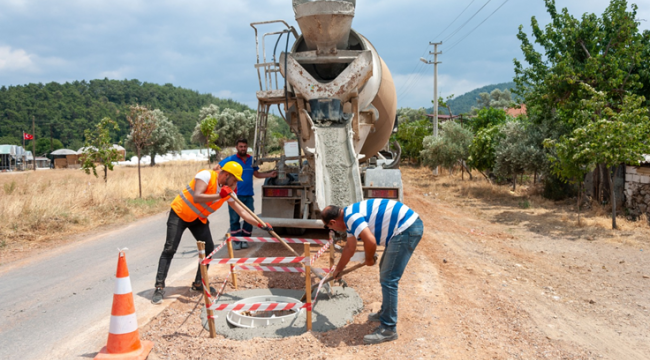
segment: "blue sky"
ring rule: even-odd
[[[56,0],[0,0],[0,85],[16,85],[34,82],[62,82],[95,78],[132,79],[163,84],[167,83],[239,101],[255,108],[258,85],[255,69],[255,42],[251,22],[283,18],[296,27],[290,0],[194,0],[190,1],[170,0]],[[444,40],[468,20],[467,25],[459,30],[440,47],[439,90],[442,96],[461,94],[487,84],[510,81],[513,75],[512,59],[522,57],[516,37],[518,25],[523,24],[529,33],[530,18],[535,15],[543,25],[548,22],[543,0],[472,0],[357,0],[357,9],[353,27],[373,43],[391,70],[396,83],[400,107],[416,107],[429,106],[432,95],[433,66],[420,63],[418,59],[429,51],[428,42]],[[575,17],[587,12],[602,13],[609,0],[556,0],[558,8],[567,7]],[[650,0],[637,0],[642,29],[650,28]],[[468,9],[441,36],[437,37],[466,7]],[[504,5],[474,31],[469,32],[502,5]],[[267,27],[263,30],[272,31],[278,28]],[[484,5],[483,9],[470,19]]]

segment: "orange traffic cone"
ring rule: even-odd
[[[118,261],[116,279],[107,345],[103,347],[94,359],[99,359],[142,360],[146,359],[153,346],[153,342],[149,341],[140,341],[138,328],[131,285],[124,251],[120,251]]]

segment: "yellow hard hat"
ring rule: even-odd
[[[234,161],[230,161],[225,164],[222,168],[222,170],[227,172],[233,175],[238,181],[242,181],[241,175],[242,177],[243,170],[242,166],[238,163]]]

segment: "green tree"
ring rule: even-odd
[[[511,120],[502,125],[500,131],[502,135],[499,142],[494,146],[494,170],[497,175],[507,178],[511,177],[513,181],[513,191],[516,190],[516,183],[517,175],[522,174],[527,170],[531,168],[530,162],[539,161],[543,153],[537,146],[531,137],[532,133],[523,121]]]
[[[479,130],[501,124],[505,123],[507,118],[506,113],[503,109],[498,109],[489,107],[491,108],[484,108],[479,111],[477,116],[467,123],[474,134],[478,133]]]
[[[184,139],[176,127],[164,114],[161,110],[156,109],[151,112],[156,126],[151,134],[150,139],[151,143],[142,149],[142,152],[150,155],[151,161],[151,166],[155,166],[155,159],[156,155],[164,155],[170,152],[178,152],[184,148]],[[137,151],[134,145],[129,138],[126,143],[126,148],[132,151]]]
[[[156,122],[151,112],[146,106],[135,105],[130,107],[130,112],[127,118],[131,128],[131,132],[126,140],[134,145],[133,146],[136,150],[136,155],[138,159],[138,172],[139,194],[139,198],[142,198],[141,173],[141,164],[142,150],[145,149],[153,143],[151,136],[156,127]]]
[[[479,98],[476,99],[478,107],[472,107],[471,113],[474,115],[478,114],[479,111],[483,109],[495,108],[496,109],[506,109],[514,105],[511,93],[509,89],[502,90],[498,89],[493,89],[490,93],[484,92],[479,94]]]
[[[440,125],[440,132],[438,137],[430,136],[425,137],[423,141],[423,149],[421,152],[422,163],[427,166],[433,169],[439,166],[442,166],[451,169],[456,165],[464,166],[464,161],[469,157],[469,147],[472,142],[473,135],[470,130],[463,128],[459,124],[452,121],[448,121]]]
[[[201,110],[198,122],[191,139],[202,144],[207,144],[218,153],[221,149],[221,147],[234,146],[237,139],[242,138],[250,139],[253,135],[255,127],[256,113],[248,110],[240,111],[232,109],[225,109],[221,110],[216,106],[212,105]]]
[[[114,166],[113,163],[121,159],[121,154],[113,146],[111,139],[111,131],[119,131],[119,127],[116,122],[111,119],[106,117],[97,124],[94,131],[86,130],[85,135],[86,139],[82,159],[81,169],[89,175],[91,171],[98,178],[97,170],[97,166],[103,166],[103,177],[105,182],[107,182],[107,175],[109,170],[112,171]]]
[[[49,138],[41,138],[36,141],[36,152],[37,156],[41,156],[49,153],[52,151],[64,148],[64,147],[61,141],[57,139],[50,140]],[[30,144],[25,146],[29,149],[31,147],[31,141]]]
[[[590,96],[581,101],[582,110],[576,113],[577,117],[576,122],[586,125],[578,127],[568,136],[563,136],[557,141],[547,140],[547,145],[557,150],[556,156],[552,158],[553,168],[557,175],[566,179],[571,179],[579,175],[581,169],[594,169],[597,164],[604,164],[606,168],[611,168],[610,175],[610,192],[612,207],[612,228],[616,230],[616,201],[614,187],[614,180],[619,164],[632,164],[637,165],[644,160],[644,154],[650,153],[650,145],[647,140],[650,136],[650,122],[647,109],[642,105],[645,100],[642,96],[630,94],[624,96],[621,103],[613,103],[604,92],[598,92],[584,84],[586,94]],[[574,166],[567,166],[567,162],[573,162]]]
[[[423,149],[423,142],[424,138],[433,132],[433,126],[431,121],[425,118],[424,119],[401,123],[399,124],[397,133],[394,135],[394,139],[398,141],[402,149],[402,155],[408,157],[410,162],[411,160],[415,160],[416,164],[420,162],[420,155]]]
[[[477,169],[489,182],[490,180],[488,173],[493,171],[496,161],[496,148],[503,137],[499,125],[495,125],[479,130],[474,137],[472,143],[469,147],[469,154],[468,163],[471,167]]]

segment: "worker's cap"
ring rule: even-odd
[[[230,161],[225,164],[222,168],[222,170],[227,172],[233,175],[238,181],[242,181],[243,168],[240,164],[234,161]]]

